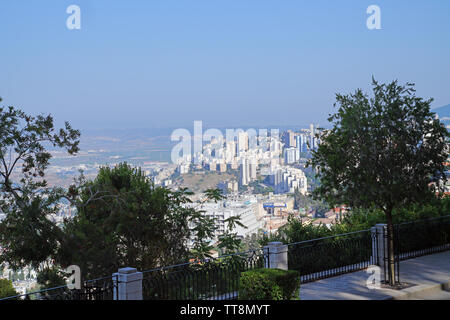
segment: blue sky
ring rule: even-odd
[[[450,0],[349,1],[251,0],[113,0],[1,0],[0,5],[0,93],[4,105],[14,105],[30,113],[50,113],[60,122],[67,120],[75,127],[83,129],[108,128],[192,127],[193,120],[202,120],[206,126],[235,127],[242,126],[295,125],[302,126],[312,122],[324,124],[328,115],[334,110],[335,93],[348,93],[360,88],[369,91],[372,76],[383,82],[395,79],[416,83],[417,94],[425,98],[434,97],[434,108],[450,103]],[[67,30],[66,25],[66,8],[73,3],[81,8],[81,30]],[[381,30],[368,30],[366,26],[366,8],[373,3],[381,8]]]

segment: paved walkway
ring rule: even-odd
[[[300,298],[303,300],[368,300],[399,299],[406,298],[406,295],[419,298],[426,295],[428,293],[435,294],[441,290],[440,284],[447,284],[448,289],[450,286],[450,251],[429,255],[400,262],[400,281],[416,285],[402,290],[382,289],[370,289],[366,287],[366,282],[370,275],[366,270],[356,272],[308,283],[302,285],[300,291]]]

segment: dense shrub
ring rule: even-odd
[[[239,288],[239,300],[293,300],[299,298],[300,282],[300,276],[298,272],[294,270],[270,269],[263,268],[259,269],[254,269],[241,273]]]
[[[12,296],[18,295],[18,294],[14,288],[11,281],[6,279],[0,279],[0,298],[4,298]]]

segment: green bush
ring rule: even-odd
[[[241,273],[239,288],[239,300],[294,300],[299,298],[300,282],[300,276],[298,272],[293,270],[270,269],[263,268],[259,269],[255,269],[244,272]]]
[[[11,281],[6,279],[0,279],[0,298],[4,298],[12,296],[18,295],[18,294],[14,288]]]

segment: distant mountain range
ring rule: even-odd
[[[450,129],[450,104],[448,105],[433,109],[431,111],[436,113],[441,121],[447,128],[448,129]]]
[[[437,113],[440,119],[445,118],[449,118],[450,116],[450,104],[434,109],[432,109],[432,113],[433,112]]]

